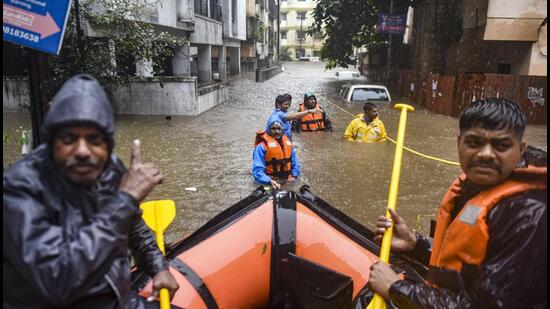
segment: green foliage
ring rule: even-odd
[[[292,60],[291,53],[289,49],[289,47],[285,46],[281,46],[281,50],[280,55],[279,57],[281,61],[290,61]]]
[[[369,50],[382,44],[386,44],[387,39],[387,35],[377,34],[375,28],[379,13],[389,13],[389,9],[390,1],[384,0],[319,0],[313,14],[315,21],[309,30],[309,35],[321,37],[325,40],[321,52],[321,56],[326,62],[327,69],[338,67],[348,67],[348,65],[355,65],[357,60],[352,59],[354,48],[365,47]],[[395,0],[394,11],[396,13],[404,14],[408,6],[412,4],[413,0]]]
[[[3,132],[3,144],[7,144],[9,141],[9,134],[4,131]]]
[[[155,72],[161,72],[163,62],[174,55],[178,47],[183,46],[183,39],[174,36],[166,32],[156,30],[154,25],[145,22],[144,9],[157,6],[158,2],[145,5],[143,1],[127,0],[89,0],[80,7],[81,24],[84,25],[86,20],[95,32],[92,37],[79,36],[77,32],[74,4],[70,15],[65,32],[63,47],[59,56],[52,59],[50,65],[52,80],[50,87],[51,93],[55,92],[62,82],[77,73],[88,73],[97,77],[102,84],[114,86],[119,85],[125,85],[130,81],[135,68],[136,62],[142,59],[152,59]],[[80,52],[82,45],[84,52]]]
[[[266,29],[266,28],[261,21],[257,26],[255,33],[255,40],[258,42],[263,42],[264,40],[264,36]]]

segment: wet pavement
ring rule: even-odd
[[[333,133],[302,133],[293,135],[298,156],[303,168],[303,175],[298,182],[286,188],[296,190],[305,183],[320,197],[367,226],[372,227],[376,219],[385,209],[395,146],[390,142],[379,144],[362,144],[348,143],[343,140],[343,133],[352,116],[335,106],[336,105],[353,114],[361,113],[362,106],[342,102],[336,97],[340,87],[345,81],[335,79],[334,71],[325,71],[322,63],[286,63],[286,71],[263,83],[255,83],[251,74],[230,80],[230,101],[195,117],[172,117],[167,121],[164,116],[117,116],[116,152],[125,162],[129,162],[131,141],[136,137],[142,140],[144,161],[152,161],[161,168],[167,180],[150,195],[148,199],[174,199],[178,209],[176,220],[168,230],[167,240],[171,241],[197,229],[217,214],[250,194],[258,185],[253,182],[250,170],[255,132],[263,127],[274,106],[275,96],[287,92],[295,98],[290,111],[295,111],[304,92],[314,91],[331,119],[335,128]],[[434,220],[438,204],[450,183],[460,172],[459,168],[405,153],[403,161],[397,208],[411,227],[427,233],[430,218]],[[405,144],[409,147],[429,155],[453,161],[457,160],[456,147],[457,119],[429,113],[420,108],[409,116]],[[15,128],[31,126],[27,115],[4,113],[2,128],[10,134],[9,144],[3,147],[3,163],[13,162],[18,154]],[[547,150],[547,126],[529,126],[526,136],[528,143]],[[381,116],[390,137],[396,138],[399,113],[387,106],[381,109]]]

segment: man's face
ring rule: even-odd
[[[109,155],[108,146],[105,137],[99,130],[92,126],[84,125],[75,125],[60,130],[53,140],[53,158],[56,165],[70,180],[78,184],[87,185],[93,184],[103,171]]]
[[[458,148],[460,165],[469,180],[475,184],[483,187],[492,186],[500,183],[507,179],[518,164],[525,150],[526,146],[525,142],[520,141],[515,132],[509,129],[495,130],[489,130],[477,127],[464,131],[458,138]]]
[[[315,108],[317,103],[317,102],[316,98],[312,96],[313,97],[308,98],[306,101],[306,106],[311,109]]]
[[[270,127],[270,134],[273,138],[278,139],[279,139],[282,137],[282,133],[283,134],[281,125],[277,124],[275,124]]]
[[[286,101],[280,104],[278,104],[278,108],[285,112],[290,108],[291,104],[291,102],[290,101]]]
[[[366,112],[365,115],[365,119],[369,122],[370,122],[376,118],[379,114],[379,112],[377,108],[375,108],[371,110]]]

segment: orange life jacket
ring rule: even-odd
[[[430,262],[430,268],[436,272],[440,270],[462,272],[465,265],[479,266],[485,261],[490,233],[486,219],[492,208],[496,206],[501,200],[522,192],[546,189],[547,177],[547,169],[530,166],[526,168],[517,168],[507,181],[481,192],[464,204],[463,208],[452,222],[451,219],[451,212],[461,192],[460,182],[466,179],[464,175],[455,180],[446,194],[441,204],[437,220]],[[432,283],[434,278],[429,278]]]
[[[326,125],[324,119],[324,114],[308,114],[300,120],[301,127],[301,131],[308,131],[312,132],[317,131],[326,131]],[[304,103],[299,104],[299,112],[303,112],[307,110]],[[318,102],[315,108],[320,109],[321,108]]]
[[[286,135],[283,134],[281,144],[279,142],[264,131],[257,132],[255,146],[259,144],[267,151],[264,159],[266,164],[266,175],[282,179],[286,179],[291,173],[291,163],[292,143]]]

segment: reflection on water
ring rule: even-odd
[[[303,175],[296,184],[287,185],[287,189],[295,190],[304,184],[310,185],[314,193],[367,226],[373,227],[376,217],[384,213],[393,161],[394,147],[392,143],[372,144],[344,143],[343,133],[352,117],[331,104],[336,104],[354,114],[361,112],[363,106],[342,103],[336,98],[339,88],[344,82],[335,80],[333,72],[325,72],[321,64],[311,63],[287,64],[287,71],[263,83],[256,83],[246,76],[233,80],[230,89],[230,101],[196,117],[173,117],[169,121],[162,116],[117,116],[116,152],[125,162],[129,162],[131,141],[136,137],[142,140],[144,160],[153,162],[161,168],[167,180],[151,194],[150,199],[172,199],[176,201],[178,211],[176,219],[168,231],[167,240],[171,241],[198,228],[217,214],[250,194],[257,187],[251,176],[252,153],[256,131],[263,128],[265,121],[273,108],[276,95],[287,92],[295,97],[291,110],[295,110],[304,92],[314,91],[334,123],[334,133],[302,133],[294,135],[298,157],[303,167]],[[434,218],[438,204],[450,183],[460,171],[458,167],[427,160],[405,152],[403,161],[397,208],[411,227],[427,233],[429,220]],[[405,144],[409,147],[427,154],[446,159],[456,161],[456,119],[418,110],[409,116]],[[380,110],[382,119],[390,136],[395,139],[399,114],[388,106]],[[4,131],[12,131],[19,126],[30,127],[28,116],[18,114],[3,114]],[[528,127],[527,141],[546,150],[546,126]],[[10,144],[3,147],[3,163],[14,161],[18,153],[18,146],[10,139]],[[184,189],[196,186],[196,192]]]

